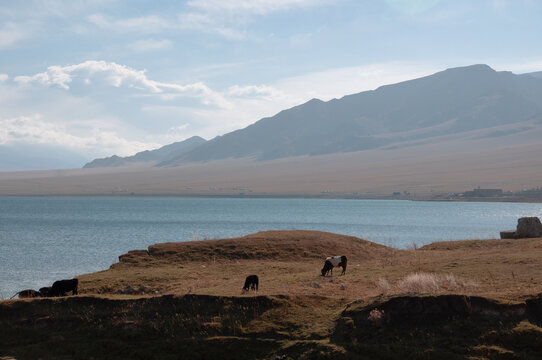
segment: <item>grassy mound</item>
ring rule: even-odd
[[[230,260],[274,260],[289,261],[307,259],[322,259],[328,256],[335,255],[363,256],[370,257],[381,256],[392,251],[384,246],[354,237],[318,231],[310,231],[296,230],[294,231],[266,231],[238,238],[205,240],[199,241],[162,243],[149,246],[148,250],[139,250],[131,251],[126,254],[119,256],[119,262],[124,263],[146,265],[158,262],[195,262]]]

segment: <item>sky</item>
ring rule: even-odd
[[[0,0],[0,161],[11,154],[7,149],[28,154],[56,152],[57,156],[73,155],[73,165],[82,166],[85,160],[114,155],[126,156],[198,135],[207,139],[238,129],[314,98],[327,100],[430,74],[452,67],[484,63],[496,69],[522,73],[542,70],[542,0],[199,0],[177,1],[101,0]]]

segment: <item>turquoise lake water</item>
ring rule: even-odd
[[[105,269],[118,260],[118,256],[132,249],[145,249],[151,244],[173,241],[188,241],[196,239],[236,237],[265,230],[283,230],[302,229],[319,230],[356,236],[396,248],[406,248],[415,244],[419,246],[436,241],[476,238],[484,239],[498,237],[501,230],[514,229],[520,216],[542,216],[542,204],[451,202],[427,202],[368,200],[274,199],[216,198],[79,198],[35,197],[0,197],[0,298],[8,298],[17,291],[28,288],[37,289],[44,286],[50,286],[53,281]]]

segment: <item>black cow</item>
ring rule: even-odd
[[[259,279],[257,275],[250,275],[246,277],[245,283],[242,289],[244,293],[250,289],[254,291],[258,291]]]
[[[329,257],[327,258],[321,271],[321,275],[326,276],[330,271],[332,275],[332,272],[333,268],[337,266],[342,267],[342,271],[341,275],[344,275],[346,270],[347,264],[347,257],[345,256],[336,256],[334,257]]]
[[[39,293],[40,293],[42,297],[47,297],[51,296],[52,287],[43,287],[39,289]]]
[[[73,295],[77,295],[78,294],[77,290],[78,286],[78,279],[74,278],[75,279],[63,280],[59,280],[54,282],[49,293],[49,296],[66,296],[67,293],[71,291]]]
[[[12,299],[16,296],[18,295],[18,298],[34,298],[39,297],[41,296],[39,292],[32,289],[27,289],[18,292],[11,297],[10,299]]]

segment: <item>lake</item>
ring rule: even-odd
[[[356,236],[389,246],[404,248],[423,245],[434,241],[497,238],[501,230],[514,229],[520,216],[542,216],[542,204],[454,202],[426,202],[373,200],[202,198],[118,198],[42,197],[0,197],[0,298],[8,298],[21,289],[50,286],[54,280],[69,278],[82,274],[105,269],[118,260],[118,256],[132,249],[145,249],[151,244],[173,241],[188,241],[198,239],[235,237],[266,230],[283,230],[302,229],[319,230]]]

